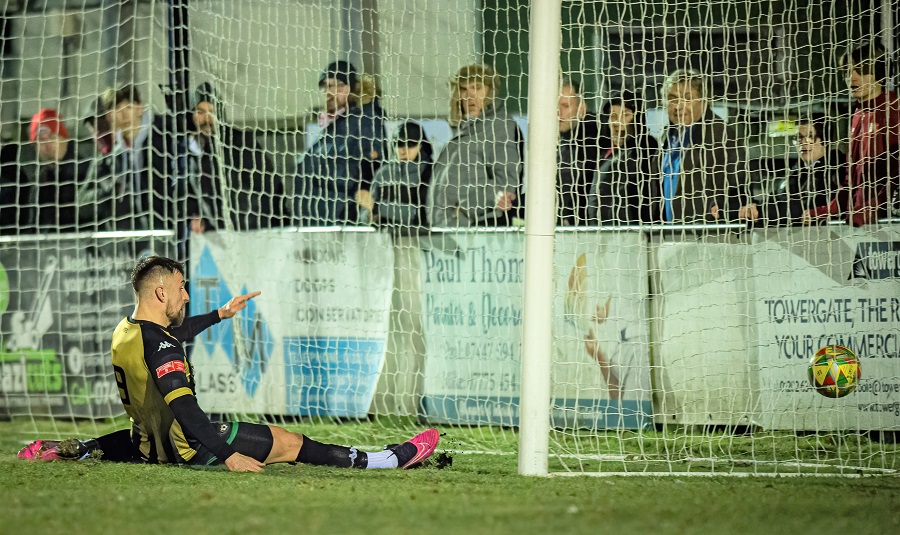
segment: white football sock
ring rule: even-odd
[[[382,451],[367,453],[367,469],[377,469],[398,468],[398,460],[393,451],[387,449]]]

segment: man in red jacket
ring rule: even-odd
[[[887,55],[882,47],[869,43],[847,53],[841,58],[840,66],[844,71],[852,96],[858,101],[851,122],[847,176],[828,205],[811,209],[804,219],[805,223],[821,222],[832,217],[845,218],[850,225],[859,226],[875,222],[879,219],[887,216],[890,200],[900,187],[900,101],[894,93],[886,91],[884,85],[888,77],[886,63]]]

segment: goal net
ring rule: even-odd
[[[0,416],[18,440],[92,435],[127,426],[109,361],[111,330],[133,307],[129,270],[142,254],[165,254],[186,262],[192,314],[204,313],[249,290],[263,293],[236,317],[204,332],[188,345],[199,402],[209,414],[312,427],[330,441],[377,447],[429,423],[442,429],[444,447],[459,454],[518,454],[523,349],[531,334],[523,331],[529,185],[549,178],[525,173],[528,158],[555,158],[557,227],[554,238],[551,334],[549,464],[551,473],[842,474],[894,473],[900,466],[895,440],[900,424],[900,210],[894,83],[898,8],[890,2],[835,5],[797,0],[562,2],[560,74],[529,72],[530,2],[515,0],[132,0],[8,1],[2,19],[0,258]],[[843,345],[858,356],[861,374],[854,391],[838,399],[819,395],[808,378],[810,360],[821,347]],[[529,81],[537,76],[559,77],[555,111],[529,109]],[[558,120],[558,146],[537,147],[528,129],[529,114],[553,112]],[[828,209],[850,175],[877,185],[866,202],[843,198]],[[856,367],[817,374],[852,382]],[[851,169],[847,157],[875,162]]]

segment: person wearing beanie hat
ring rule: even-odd
[[[28,192],[29,202],[24,209],[28,212],[24,226],[20,231],[26,232],[44,230],[59,232],[74,232],[78,230],[77,189],[83,183],[90,163],[86,161],[76,162],[76,145],[68,140],[69,134],[58,111],[53,109],[42,109],[31,118],[30,139],[34,143],[39,162],[37,170],[37,180],[31,184]]]
[[[295,183],[294,215],[296,224],[303,226],[354,224],[358,221],[358,207],[369,203],[371,199],[369,190],[373,177],[384,159],[385,135],[384,123],[385,115],[377,97],[373,77],[359,74],[350,62],[341,60],[328,64],[318,78],[318,85],[324,96],[324,107],[318,117],[318,124],[323,133],[300,158]]]
[[[223,123],[224,107],[211,83],[205,82],[194,91],[193,112],[194,131],[189,135],[188,186],[187,214],[191,232],[196,233],[226,228],[226,216],[223,195],[229,195],[229,210],[232,227],[240,231],[282,226],[284,195],[282,180],[274,172],[274,167],[270,159],[259,145],[253,132],[240,130]],[[227,192],[223,192],[220,179],[220,169],[225,170]],[[223,159],[217,157],[220,151]]]
[[[334,79],[354,90],[358,82],[358,75],[354,66],[349,61],[340,60],[331,63],[324,69],[319,78],[319,88],[322,89],[329,79]]]
[[[335,61],[328,65],[319,77],[318,88],[325,93],[325,106],[324,113],[326,117],[324,122],[320,114],[319,126],[326,126],[328,120],[344,114],[350,106],[350,95],[356,90],[358,82],[358,76],[353,65],[346,61]]]
[[[371,189],[371,200],[361,204],[361,222],[372,223],[389,229],[392,233],[401,235],[407,234],[425,226],[425,201],[427,197],[427,188],[431,181],[433,159],[432,148],[421,126],[414,121],[407,121],[398,128],[396,139],[396,158],[382,166],[374,176]]]

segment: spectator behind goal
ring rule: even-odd
[[[195,91],[193,97],[193,116],[194,130],[188,135],[188,187],[187,214],[191,224],[191,231],[195,233],[225,228],[225,218],[230,216],[233,229],[250,230],[282,226],[284,191],[282,181],[274,172],[274,166],[257,142],[253,132],[233,128],[224,122],[224,106],[210,83],[203,83]],[[224,195],[228,196],[229,213],[225,214]],[[225,180],[224,191],[222,181],[223,175]]]
[[[789,226],[802,224],[805,213],[816,207],[826,205],[846,173],[846,157],[831,144],[830,132],[824,117],[813,117],[799,120],[794,144],[797,150],[798,160],[785,175],[774,181],[763,203],[752,203],[740,209],[740,217],[761,226]]]
[[[858,226],[873,223],[889,214],[891,202],[897,203],[900,192],[900,101],[895,93],[887,91],[885,87],[888,77],[886,51],[878,45],[868,44],[859,47],[843,55],[840,64],[853,97],[858,102],[851,119],[847,174],[840,187],[828,204],[810,210],[804,219],[805,223],[822,222],[830,218],[843,218],[851,225]]]
[[[609,147],[608,135],[601,135],[601,127],[595,114],[589,113],[579,83],[569,78],[562,81],[558,103],[558,118],[559,134],[557,178],[558,204],[558,223],[563,226],[582,226],[590,224],[588,213],[590,192],[595,179],[598,168],[604,160]]]
[[[438,155],[433,172],[433,181],[428,197],[428,216],[430,224],[436,227],[510,226],[523,204],[521,185],[523,166],[524,139],[514,119],[499,103],[500,77],[488,65],[469,65],[461,68],[451,82],[450,124],[455,130],[453,137]]]
[[[662,149],[661,168],[662,216],[664,221],[674,223],[725,222],[732,214],[735,219],[744,195],[746,181],[742,173],[741,156],[745,156],[740,148],[735,135],[723,120],[714,115],[709,105],[706,77],[694,70],[678,70],[667,77],[662,93],[666,101],[670,125],[666,131]]]
[[[174,119],[168,115],[156,115],[145,105],[137,88],[129,85],[116,89],[109,88],[101,95],[100,106],[114,136],[111,171],[114,181],[113,216],[117,230],[173,229],[183,211],[184,188],[175,171],[176,148]]]
[[[69,133],[58,111],[54,109],[41,109],[30,119],[29,140],[33,143],[38,165],[32,179],[23,167],[19,151],[9,147],[4,148],[3,166],[0,187],[0,223],[4,234],[21,234],[57,232],[74,232],[79,229],[78,222],[77,190],[87,173],[88,162],[77,162],[76,144],[69,139]]]
[[[380,105],[373,77],[364,75],[360,76],[353,65],[346,61],[337,61],[328,65],[320,76],[318,84],[325,98],[325,110],[319,114],[319,125],[322,129],[320,137],[301,157],[295,181],[295,200],[294,214],[301,226],[315,226],[357,223],[357,202],[366,196],[374,176],[384,157],[384,112]]]
[[[422,127],[414,121],[408,121],[399,127],[396,139],[396,159],[384,164],[375,175],[371,190],[371,198],[360,204],[362,208],[361,213],[366,223],[372,223],[389,229],[392,233],[401,235],[413,233],[418,229],[425,226],[425,201],[432,174],[433,158],[432,148]]]
[[[658,176],[658,142],[648,132],[645,124],[643,107],[633,93],[626,91],[605,104],[602,115],[608,122],[610,144],[598,171],[592,190],[590,215],[601,225],[633,225],[659,222],[658,200],[659,196],[659,183],[653,178]]]

